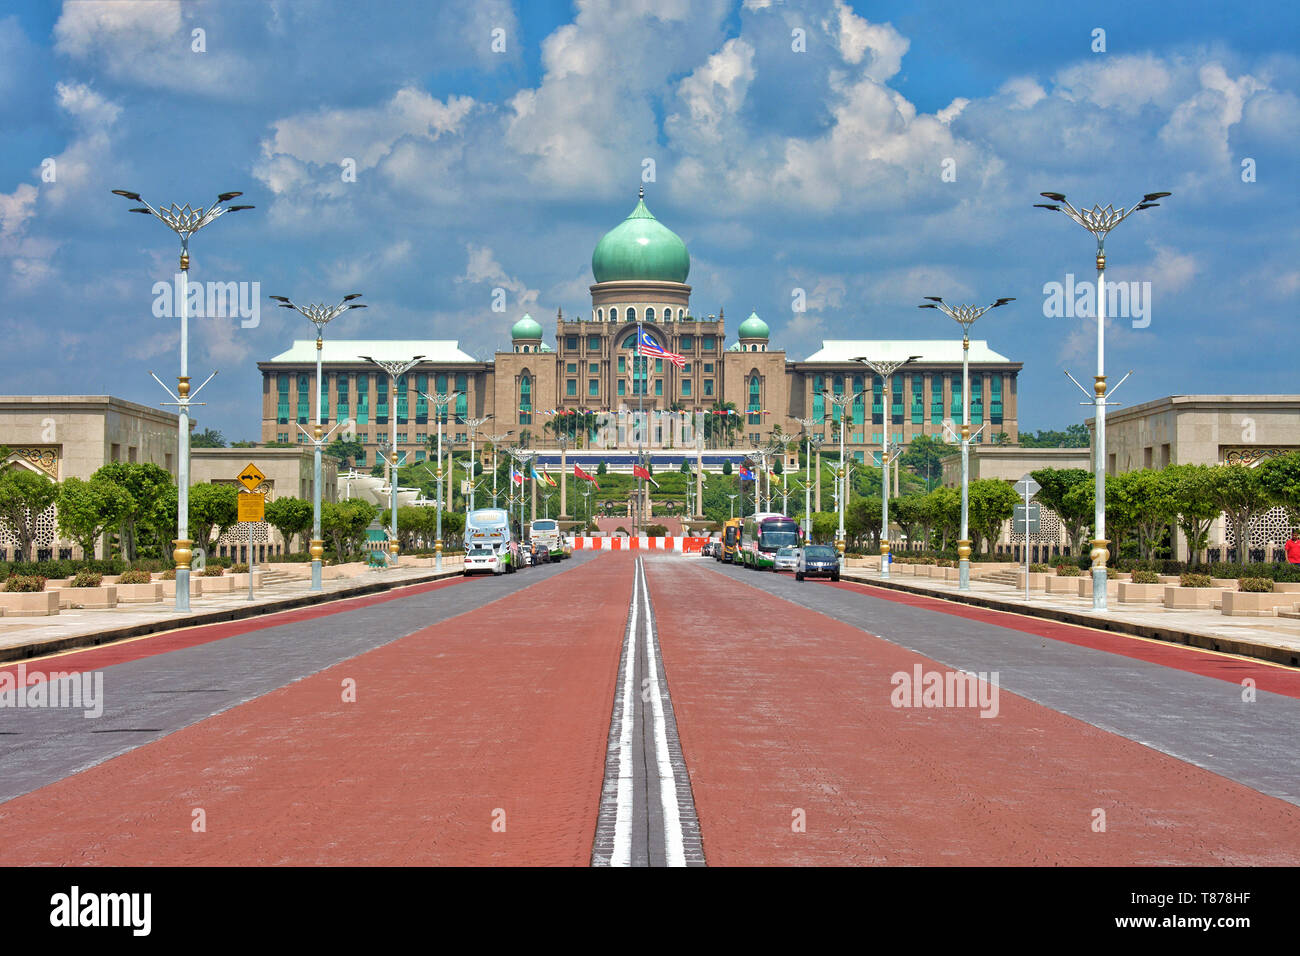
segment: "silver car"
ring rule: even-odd
[[[797,571],[800,559],[801,548],[789,546],[779,548],[774,558],[774,571]]]

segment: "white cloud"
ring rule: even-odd
[[[1010,99],[1012,108],[1021,109],[1027,109],[1033,106],[1045,98],[1047,94],[1039,83],[1031,78],[1025,77],[1016,77],[1005,82],[1000,88],[998,92]]]
[[[506,298],[506,315],[518,317],[524,312],[538,309],[539,291],[528,287],[525,282],[507,273],[490,248],[471,243],[466,246],[468,257],[466,271],[455,280],[459,283],[467,283],[480,287],[484,298],[484,309],[491,308],[494,289],[501,288],[512,294]]]
[[[863,74],[880,83],[884,83],[898,73],[901,68],[901,62],[910,45],[910,41],[903,37],[889,24],[874,24],[854,13],[847,3],[837,2],[834,9],[838,20],[838,49],[845,63],[857,66],[870,52],[870,59]]]

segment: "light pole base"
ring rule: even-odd
[[[443,567],[442,553],[443,551],[443,542],[440,538],[436,540],[435,547],[435,570],[441,571]]]
[[[187,567],[176,570],[175,583],[176,587],[175,600],[175,611],[180,612],[187,612],[191,611],[190,600],[190,588],[191,570]]]
[[[882,539],[880,551],[881,551],[880,557],[881,561],[880,566],[880,575],[882,579],[888,580],[890,576],[890,544]]]
[[[1093,593],[1093,611],[1107,611],[1107,563],[1109,556],[1108,547],[1109,539],[1094,539],[1090,555],[1092,561]]]
[[[323,590],[322,574],[322,564],[320,560],[313,560],[311,563],[311,581],[310,590],[314,592],[318,592]]]
[[[959,571],[959,590],[967,592],[970,588],[970,563],[969,558],[971,551],[970,540],[962,539],[957,542],[959,559],[958,565]]]
[[[322,563],[324,548],[324,542],[320,539],[313,539],[310,543],[310,553],[312,557],[311,568],[311,583],[310,590],[317,593],[323,589],[322,578]]]

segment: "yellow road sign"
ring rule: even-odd
[[[238,512],[237,517],[239,522],[244,523],[263,522],[265,518],[265,493],[243,493],[238,496]]]
[[[265,481],[266,477],[260,469],[254,464],[250,462],[238,475],[238,479],[250,492],[255,491],[260,484]]]

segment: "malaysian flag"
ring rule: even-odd
[[[667,359],[677,367],[682,368],[685,363],[685,358],[680,354],[665,350],[654,341],[647,331],[640,329],[638,340],[638,351],[641,356],[653,356]]]

